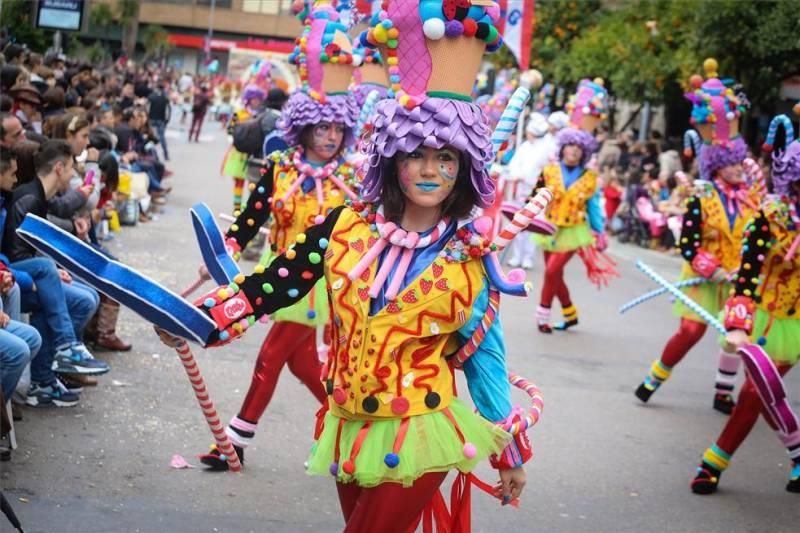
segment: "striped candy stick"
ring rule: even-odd
[[[771,121],[768,130],[768,134],[762,147],[764,151],[771,152],[774,148],[775,137],[779,126],[783,126],[785,134],[787,147],[794,139],[794,129],[790,119],[785,113],[774,117]]]
[[[520,116],[524,111],[526,103],[530,97],[530,91],[523,87],[519,87],[514,92],[500,118],[492,135],[491,140],[493,150],[493,154],[497,154],[500,148],[510,137]]]
[[[515,236],[528,227],[535,217],[544,210],[547,205],[552,199],[552,192],[545,188],[541,188],[537,194],[523,206],[520,210],[516,212],[513,218],[498,234],[493,241],[497,246],[498,250],[502,250],[513,240]]]
[[[531,406],[527,414],[521,421],[505,425],[503,429],[510,433],[515,434],[533,427],[540,419],[543,409],[543,395],[540,389],[526,379],[519,375],[509,372],[508,377],[510,384],[526,392],[530,398]]]
[[[683,138],[683,152],[685,157],[689,159],[699,156],[700,149],[702,145],[702,141],[697,131],[693,129],[689,129],[685,131]]]
[[[680,290],[671,284],[640,260],[636,260],[636,266],[650,278],[665,289],[677,299],[711,326],[723,335],[727,334],[725,327],[718,320],[702,307]]]
[[[356,137],[360,137],[363,133],[363,129],[371,116],[380,98],[380,95],[377,89],[369,92],[365,100],[364,105],[359,116],[355,130]]]
[[[644,294],[634,299],[620,307],[619,313],[623,314],[633,308],[668,291],[662,287]],[[709,281],[705,278],[699,277],[679,281],[673,285],[677,288],[682,288],[700,284]]]
[[[196,361],[191,350],[186,342],[182,342],[175,348],[177,352],[191,383],[193,389],[219,450],[226,457],[231,472],[240,472],[242,467],[238,456],[234,449],[220,420]]]

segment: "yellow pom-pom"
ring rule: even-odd
[[[249,217],[246,221],[247,225],[253,227],[255,223],[254,219],[250,218]]]
[[[713,58],[707,58],[703,63],[703,69],[705,73],[707,78],[714,78],[718,77],[718,72],[717,74],[718,66],[718,62]]]
[[[235,231],[234,232],[239,230],[239,226],[236,224],[232,224],[230,228],[231,231]]]
[[[287,259],[291,260],[295,258],[296,257],[296,253],[294,249],[289,249],[284,254]]]
[[[264,265],[260,264],[258,264],[254,267],[253,272],[256,274],[262,274],[265,270],[265,269]]]
[[[302,244],[306,242],[306,235],[303,233],[299,233],[296,237],[296,239],[295,239],[297,243]]]
[[[222,288],[217,291],[217,297],[222,300],[228,299],[227,298],[227,294],[228,296],[227,290],[226,288]]]
[[[236,284],[240,284],[244,282],[246,278],[244,274],[240,273],[236,275],[233,280]]]
[[[251,192],[256,189],[256,184],[251,182],[251,183],[248,184],[248,188]]]
[[[373,36],[377,43],[385,44],[388,39],[387,31],[382,25],[378,25],[372,29]]]
[[[404,94],[405,95],[400,96],[399,100],[401,104],[401,105],[405,106],[410,100],[410,98],[409,96]]]
[[[388,66],[396,66],[398,63],[398,58],[396,57],[390,57],[386,59]]]

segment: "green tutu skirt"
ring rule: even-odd
[[[429,472],[444,472],[456,469],[465,473],[473,470],[477,464],[493,454],[500,453],[511,439],[511,435],[478,415],[455,397],[448,407],[465,439],[465,445],[461,440],[452,423],[443,411],[410,417],[406,436],[398,452],[393,455],[393,449],[402,419],[373,420],[354,461],[349,466],[353,445],[366,420],[347,420],[343,424],[339,441],[339,461],[335,456],[336,444],[340,418],[330,412],[326,413],[322,433],[311,449],[307,470],[310,475],[336,476],[337,480],[343,482],[355,482],[362,487],[371,487],[387,482],[401,483],[407,487],[412,485],[416,479]],[[467,457],[464,450],[470,443],[476,452]],[[354,465],[354,470],[347,471]]]
[[[685,294],[713,316],[717,317],[724,308],[725,303],[729,297],[732,286],[730,283],[702,283],[681,289]],[[704,320],[679,301],[676,301],[673,305],[673,314],[678,317],[705,324]],[[682,281],[686,279],[697,277],[697,274],[692,271],[683,271],[680,280]]]
[[[325,279],[321,278],[308,293],[299,301],[293,305],[278,310],[270,317],[276,322],[293,322],[316,328],[327,324],[329,316],[328,296]],[[266,267],[275,259],[270,248],[266,246],[259,263]]]
[[[223,175],[234,178],[247,178],[247,154],[240,152],[231,146],[226,156],[225,162],[223,166]]]
[[[549,252],[562,252],[573,251],[584,247],[593,244],[594,238],[587,223],[569,227],[558,227],[556,233],[551,236],[535,234],[533,237],[535,242],[539,245],[542,250]]]
[[[774,362],[784,364],[795,365],[800,357],[800,320],[791,318],[774,318],[758,307],[756,310],[751,338],[760,344]]]

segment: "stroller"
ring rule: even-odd
[[[636,209],[636,199],[638,196],[640,186],[632,186],[627,188],[625,201],[618,211],[617,216],[619,219],[619,228],[615,233],[618,240],[623,243],[632,243],[644,248],[648,248],[651,240],[651,236],[648,224],[641,219]]]

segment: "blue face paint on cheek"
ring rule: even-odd
[[[439,164],[439,173],[441,177],[450,182],[455,181],[458,171],[456,162],[443,162]]]

